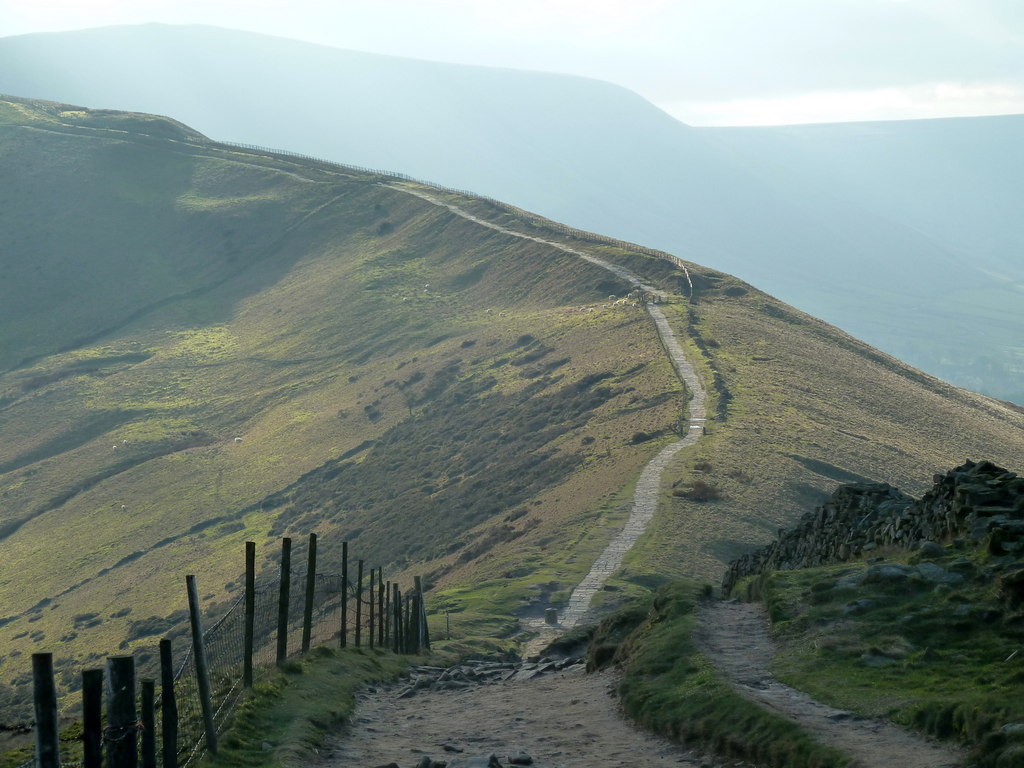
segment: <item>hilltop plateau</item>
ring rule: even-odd
[[[181,620],[185,572],[196,574],[211,612],[239,595],[243,541],[258,541],[262,563],[273,557],[279,535],[322,534],[324,571],[337,570],[340,540],[391,575],[410,568],[426,576],[434,609],[451,611],[453,636],[510,645],[520,639],[516,616],[564,601],[626,518],[630,493],[643,466],[685,428],[687,396],[642,305],[609,302],[636,287],[618,273],[548,244],[497,231],[459,213],[597,256],[669,294],[661,306],[710,394],[707,434],[671,466],[654,523],[602,596],[610,604],[681,574],[717,581],[728,561],[768,539],[843,482],[874,479],[919,492],[922,478],[973,455],[1013,467],[1024,465],[1024,411],[932,378],[724,273],[555,224],[508,205],[343,166],[216,143],[170,119],[8,97],[0,101],[0,228],[6,240],[0,260],[0,543],[6,564],[0,580],[0,679],[10,684],[4,706],[21,702],[30,650],[54,649],[63,684],[71,685],[81,666],[122,648],[148,659],[158,638]]]

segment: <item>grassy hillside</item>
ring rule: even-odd
[[[1024,402],[1021,386],[1020,245],[1024,155],[1020,147],[1021,116],[823,126],[728,129],[687,127],[627,89],[587,78],[432,62],[362,53],[247,32],[200,26],[145,24],[0,38],[0,93],[173,115],[214,138],[280,147],[343,162],[388,169],[504,200],[575,226],[656,247],[736,275],[943,379],[999,397]]]
[[[514,635],[516,613],[566,596],[625,518],[632,483],[646,461],[671,439],[685,414],[685,395],[643,311],[604,304],[630,287],[601,268],[552,248],[485,229],[368,174],[199,142],[188,128],[162,118],[8,99],[0,102],[0,229],[7,239],[0,266],[0,542],[7,566],[0,578],[0,681],[25,682],[30,650],[55,650],[64,687],[74,682],[81,662],[130,648],[146,659],[170,616],[184,607],[183,573],[196,573],[207,607],[214,609],[238,591],[244,540],[255,539],[265,563],[281,534],[321,533],[323,571],[338,569],[337,547],[347,537],[356,555],[394,574],[405,567],[426,575],[435,609],[450,609],[455,637]],[[971,454],[1021,466],[1024,413],[945,386],[727,276],[688,264],[697,289],[692,301],[677,263],[583,240],[577,243],[677,293],[666,308],[716,394],[719,419],[694,454],[681,453],[677,492],[693,494],[698,479],[717,489],[721,499],[702,503],[666,492],[664,512],[632,558],[618,588],[632,590],[681,572],[716,579],[725,561],[793,518],[837,482],[859,475],[912,487],[916,479]],[[558,237],[544,219],[451,193],[445,198],[507,227]]]
[[[195,571],[209,601],[225,599],[225,585],[238,582],[243,540],[254,537],[272,551],[284,528],[323,533],[326,572],[339,566],[330,549],[348,537],[356,555],[394,569],[432,556],[482,554],[494,533],[471,528],[496,522],[506,540],[556,514],[566,516],[551,542],[552,551],[607,525],[620,511],[609,503],[659,445],[631,437],[670,431],[682,416],[682,391],[642,311],[580,311],[629,288],[603,270],[549,248],[498,235],[364,175],[336,173],[153,137],[152,118],[139,119],[140,132],[130,132],[131,115],[108,130],[81,109],[6,103],[0,141],[7,198],[4,223],[14,247],[4,253],[4,372],[0,380],[4,439],[0,452],[0,524],[9,567],[0,581],[4,678],[24,678],[28,650],[52,646],[62,659],[116,651],[123,641],[148,653],[160,625],[147,621],[183,607],[182,573]]]

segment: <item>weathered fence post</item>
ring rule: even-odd
[[[363,578],[363,560],[359,559],[357,565],[357,580],[355,610],[355,645],[358,649],[361,644],[361,638],[362,600]]]
[[[210,677],[202,628],[198,595],[194,574],[186,576],[193,649],[193,653],[207,748],[211,754],[217,754],[217,735],[214,723]]]
[[[316,578],[317,542],[317,536],[314,532],[309,537],[307,569],[303,623],[302,644],[302,652],[306,653],[310,650],[312,627],[312,619]]]
[[[340,647],[347,647],[347,641],[348,593],[348,541],[342,541],[342,582],[341,587],[342,599],[341,606],[341,624]]]
[[[401,596],[398,584],[393,582],[392,587],[392,614],[393,612],[392,627],[393,634],[392,643],[393,651],[398,654],[403,650],[401,629],[402,625],[401,616]]]
[[[420,652],[422,645],[422,623],[421,619],[422,611],[422,596],[420,592],[414,589],[410,606],[410,628],[411,652],[417,654]]]
[[[374,588],[375,570],[371,568],[369,574],[368,601],[368,647],[372,650],[375,645],[375,605],[376,605]]]
[[[419,606],[418,620],[420,630],[419,634],[420,646],[426,650],[430,650],[430,643],[429,628],[427,623],[425,601],[423,590],[423,586],[422,577],[418,576],[415,579],[415,588],[419,598],[418,602]]]
[[[243,647],[243,688],[251,688],[253,684],[253,661],[255,633],[255,564],[256,546],[255,542],[245,542],[245,586],[244,609],[245,615]]]
[[[161,696],[162,768],[177,768],[177,752],[178,718],[177,703],[174,682],[174,672],[171,639],[165,638],[160,640],[159,645],[161,672]]]
[[[151,679],[142,679],[141,684],[141,758],[142,768],[156,768],[155,690],[155,682]]]
[[[385,605],[386,587],[383,578],[383,569],[379,566],[377,579],[378,591],[378,645],[382,648],[386,648],[386,622]]]
[[[41,768],[60,768],[57,696],[53,668],[52,653],[33,653],[32,658],[35,721],[36,725],[36,767]]]
[[[404,653],[408,654],[413,652],[412,646],[413,638],[411,631],[411,596],[407,593],[404,597],[403,616],[403,627]]]
[[[282,539],[282,545],[277,630],[277,645],[276,662],[278,666],[282,666],[287,658],[288,624],[290,601],[290,579],[291,539],[286,537]]]
[[[137,768],[137,729],[134,656],[117,656],[108,658],[107,677],[108,682],[107,699],[107,725],[105,737],[106,747],[106,765],[110,768]]]
[[[83,724],[83,768],[102,768],[102,748],[103,744],[102,721],[103,669],[83,670],[82,677]]]
[[[386,617],[385,626],[385,633],[387,645],[390,647],[393,643],[393,619],[392,596],[392,582],[388,581],[386,591],[386,598],[385,613]]]

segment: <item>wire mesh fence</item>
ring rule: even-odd
[[[316,574],[314,566],[312,580],[301,570],[289,569],[288,579],[266,578],[257,583],[250,572],[244,581],[252,584],[250,613],[245,593],[239,597],[212,623],[207,619],[201,633],[201,655],[194,644],[180,645],[173,660],[169,640],[162,641],[161,658],[166,643],[165,675],[173,677],[173,684],[162,688],[155,702],[155,713],[176,713],[165,730],[164,716],[153,716],[155,755],[165,755],[162,765],[183,767],[196,764],[208,750],[211,729],[217,735],[224,733],[244,695],[247,648],[247,625],[251,620],[252,636],[250,660],[254,683],[266,678],[276,666],[312,647],[355,645],[416,652],[424,645],[422,629],[415,641],[394,642],[396,634],[408,638],[410,622],[425,628],[425,613],[420,597],[415,621],[393,609],[396,594],[401,606],[409,602],[390,581],[384,588],[381,569],[366,572],[362,582],[348,574]],[[85,765],[92,768],[87,754],[85,761],[59,760],[60,767]],[[203,670],[209,682],[209,702],[203,702]],[[38,756],[17,768],[43,765]],[[102,740],[109,743],[108,728],[103,730]],[[173,749],[165,752],[164,743],[173,744]],[[282,581],[289,585],[285,596]]]

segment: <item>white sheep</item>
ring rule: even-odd
[[[242,442],[242,437],[235,437],[233,441],[237,444]]]

